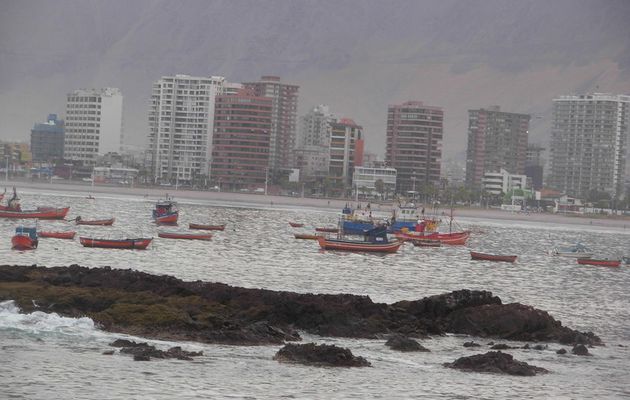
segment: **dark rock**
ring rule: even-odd
[[[428,352],[430,351],[415,340],[401,335],[393,335],[385,344],[394,350],[405,352],[414,352],[412,351]]]
[[[530,349],[530,348],[529,344],[525,344],[522,348],[523,349]]]
[[[275,354],[274,359],[280,362],[290,362],[299,363],[307,365],[320,366],[351,367],[361,367],[372,366],[364,357],[354,356],[349,349],[338,347],[334,345],[317,345],[313,343],[303,344],[290,344],[286,345]]]
[[[150,356],[146,354],[134,354],[133,357],[134,361],[150,361]]]
[[[462,345],[465,347],[480,347],[481,345],[473,341],[468,341],[470,342],[466,342]]]
[[[110,346],[115,347],[134,347],[147,346],[147,342],[137,343],[137,342],[124,339],[116,339],[115,341],[109,344]]]
[[[549,347],[546,345],[537,344],[532,347],[534,350],[538,350],[540,351],[545,350]]]
[[[513,347],[506,344],[500,343],[498,344],[496,344],[491,347],[492,350],[500,350],[515,349],[519,347]]]
[[[486,345],[491,346],[495,344],[493,341],[492,341],[490,342]]]
[[[589,352],[588,348],[582,344],[578,344],[573,347],[572,352],[573,354],[581,356],[590,356],[591,354]]]
[[[102,353],[104,355],[113,355],[115,352],[115,350],[107,350]]]
[[[122,339],[120,339],[109,345],[115,346],[114,344],[119,345],[116,347],[122,347],[120,351],[123,354],[132,354],[135,361],[148,361],[152,358],[165,359],[173,358],[183,360],[193,360],[192,357],[204,355],[202,352],[190,352],[182,350],[181,347],[177,346],[164,351],[158,349],[153,346],[146,343],[139,343]]]
[[[493,352],[491,351],[484,354],[462,357],[451,363],[444,364],[446,367],[458,369],[465,371],[476,372],[483,372],[504,374],[524,376],[533,376],[539,373],[548,373],[546,369],[530,365],[524,362],[514,360],[510,354],[500,352]]]
[[[567,352],[567,350],[563,348],[562,348],[558,350],[557,349],[556,354],[566,354]]]

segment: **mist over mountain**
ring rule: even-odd
[[[181,73],[206,76],[219,74],[234,82],[255,80],[265,74],[281,75],[283,81],[300,85],[299,114],[316,104],[327,103],[336,115],[350,117],[364,126],[368,150],[383,154],[387,105],[411,99],[445,108],[444,158],[460,153],[466,146],[467,110],[496,104],[506,111],[532,113],[531,140],[546,143],[553,97],[587,91],[630,93],[630,2],[625,0],[437,1],[327,1],[169,1],[165,0],[103,1],[90,0],[22,1],[0,0],[0,139],[27,139],[33,124],[52,112],[65,115],[65,94],[78,87],[119,87],[124,95],[124,119],[125,143],[143,146],[147,132],[147,112],[152,82],[163,75]]]

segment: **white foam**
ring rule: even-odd
[[[20,310],[13,300],[0,302],[0,330],[7,329],[15,329],[33,334],[58,333],[68,335],[77,335],[82,336],[94,334],[97,330],[93,321],[88,317],[76,318],[62,317],[55,313],[48,313],[37,311],[26,314],[20,313]]]

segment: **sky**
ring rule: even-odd
[[[367,150],[384,155],[387,105],[413,100],[445,109],[443,159],[462,159],[465,150],[469,110],[498,104],[505,111],[531,114],[530,141],[545,145],[549,136],[552,99],[561,95],[593,92],[630,93],[630,0],[496,0],[474,1],[436,0],[425,1],[295,0],[228,1],[106,0],[0,0],[0,140],[28,140],[33,123],[42,122],[49,113],[65,114],[65,94],[77,88],[117,86],[124,94],[124,136],[128,145],[145,146],[148,129],[147,116],[152,83],[164,75],[185,74],[200,76],[222,75],[232,82],[253,81],[264,75],[279,75],[285,82],[300,85],[299,115],[318,104],[328,104],[336,116],[352,118],[364,128]]]

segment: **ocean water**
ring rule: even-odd
[[[100,331],[89,318],[75,319],[44,313],[21,314],[11,300],[0,303],[0,398],[31,399],[92,398],[121,399],[224,398],[379,398],[476,399],[507,398],[630,398],[630,379],[626,377],[630,361],[630,267],[610,268],[578,265],[575,260],[548,255],[552,247],[582,242],[602,256],[629,255],[630,232],[622,229],[587,226],[534,224],[523,221],[464,219],[457,222],[474,232],[467,246],[418,248],[405,244],[397,254],[383,255],[321,251],[314,241],[293,240],[294,232],[310,232],[317,226],[336,225],[337,215],[326,211],[268,206],[235,207],[228,204],[180,202],[180,227],[156,227],[149,216],[155,200],[112,195],[89,200],[83,195],[68,196],[34,191],[23,195],[23,205],[71,205],[70,218],[80,214],[85,220],[116,216],[114,227],[78,227],[68,222],[40,221],[40,229],[77,230],[81,236],[110,238],[156,237],[147,251],[132,251],[83,248],[77,240],[40,239],[39,249],[27,252],[10,251],[10,238],[17,221],[0,220],[0,232],[4,232],[0,247],[4,264],[109,266],[173,275],[182,279],[221,282],[237,286],[320,293],[349,293],[367,295],[375,302],[391,302],[422,297],[463,288],[490,290],[505,302],[522,302],[545,310],[571,328],[597,333],[607,345],[591,349],[592,357],[555,354],[563,346],[549,342],[547,350],[509,350],[516,358],[552,371],[532,378],[466,373],[442,367],[460,356],[486,352],[488,339],[451,335],[421,341],[430,353],[398,353],[383,345],[385,341],[319,337],[303,334],[304,342],[328,343],[347,347],[373,364],[371,368],[349,369],[321,368],[277,363],[271,359],[280,346],[247,347],[149,341],[159,347],[180,346],[205,353],[193,361],[162,360],[138,363],[124,355],[102,356],[114,339],[128,336]],[[211,242],[157,239],[157,230],[186,231],[188,222],[227,224],[225,232],[216,232]],[[519,255],[515,264],[470,261],[469,250]],[[461,346],[471,339],[485,345],[471,350]],[[288,221],[305,222],[305,228],[289,228]]]

